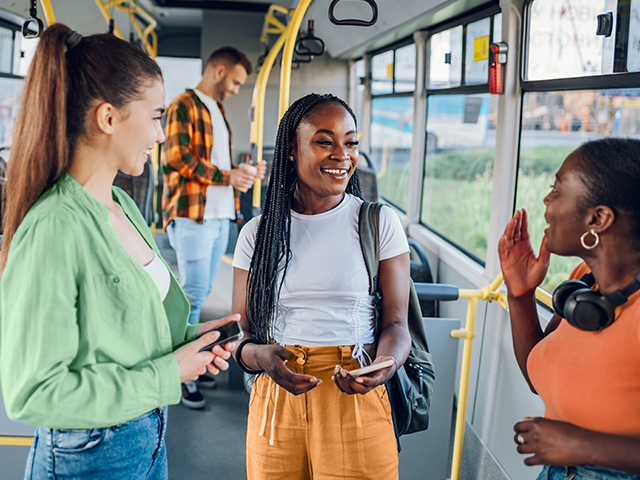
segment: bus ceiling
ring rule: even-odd
[[[474,8],[488,5],[487,0],[396,0],[392,1],[364,0],[353,1],[337,0],[314,0],[305,16],[305,24],[312,19],[314,23],[314,34],[324,41],[327,54],[336,59],[356,59],[367,53],[381,49],[410,36],[415,32],[445,22]],[[159,35],[170,35],[172,30],[177,28],[184,37],[187,28],[195,29],[192,34],[199,35],[204,12],[217,10],[231,13],[251,15],[266,14],[270,5],[275,4],[290,9],[296,8],[300,0],[277,0],[273,2],[240,0],[134,0],[157,21]],[[78,31],[88,34],[107,30],[100,11],[96,7],[96,0],[55,0],[54,5],[56,19],[72,26],[82,26]],[[4,12],[20,16],[22,21],[33,17],[30,13],[31,1],[25,0],[11,2],[0,0],[0,9]],[[112,14],[125,39],[129,37],[130,21],[127,14],[114,8]],[[50,5],[49,1],[38,0],[38,17],[44,20],[47,12],[42,3]],[[31,20],[29,29],[35,32],[37,21]]]

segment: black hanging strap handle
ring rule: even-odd
[[[26,19],[22,27],[22,34],[24,38],[35,38],[39,37],[44,29],[43,23],[37,16],[37,0],[30,0],[30,8],[29,10],[30,18]],[[37,28],[35,32],[29,28],[32,22],[35,22]]]
[[[340,20],[335,17],[334,12],[335,7],[341,0],[333,0],[330,5],[329,10],[329,18],[331,22],[336,25],[353,26],[362,26],[366,27],[374,25],[377,21],[378,17],[378,8],[375,0],[364,0],[372,9],[372,18],[368,21],[356,19],[344,19]]]

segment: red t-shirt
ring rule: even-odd
[[[579,330],[563,319],[557,328],[534,347],[528,356],[527,367],[530,380],[545,404],[545,418],[564,421],[593,431],[636,437],[640,437],[640,300],[640,290],[631,296],[628,301],[615,310],[615,320],[612,325],[600,331],[590,332]],[[578,279],[590,271],[584,261],[571,274],[572,279]]]

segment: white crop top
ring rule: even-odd
[[[144,270],[152,277],[159,289],[161,298],[164,300],[168,292],[170,285],[170,275],[166,265],[154,252],[153,260],[147,264],[143,266]]]
[[[363,345],[374,342],[374,315],[373,299],[369,294],[369,279],[359,241],[358,228],[358,216],[362,199],[347,194],[339,205],[331,210],[317,215],[303,215],[292,211],[291,236],[291,258],[274,317],[274,340],[282,345],[327,346],[340,345],[355,345],[353,357],[359,359],[361,364],[365,363]],[[398,217],[389,207],[381,209],[380,222],[380,260],[391,258],[409,251],[408,242]],[[234,256],[233,266],[248,271],[254,249],[256,233],[260,217],[255,217],[243,227],[239,235]],[[280,272],[277,283],[279,287],[281,278]]]

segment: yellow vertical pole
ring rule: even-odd
[[[40,2],[44,12],[47,25],[48,26],[50,26],[56,23],[54,14],[52,6],[50,0],[40,0]]]
[[[287,30],[285,30],[279,37],[276,42],[270,50],[259,72],[254,93],[254,129],[252,125],[252,135],[256,137],[251,139],[256,142],[257,152],[256,164],[260,163],[263,159],[264,110],[267,84],[269,76],[276,58],[284,44]],[[256,178],[253,189],[253,197],[252,202],[254,207],[260,207],[261,191],[261,180]]]
[[[465,329],[451,331],[452,336],[458,338],[464,338],[463,351],[457,409],[454,441],[452,459],[452,467],[450,480],[459,480],[464,435],[470,371],[473,340],[475,336],[475,320],[477,309],[478,296],[477,293],[469,295],[469,301]],[[460,290],[460,297],[465,296],[465,291]]]
[[[312,0],[301,0],[297,7],[288,26],[286,42],[284,46],[282,62],[280,82],[279,113],[280,120],[289,106],[290,87],[291,71],[293,55],[293,50],[295,45],[297,34],[305,14]]]

